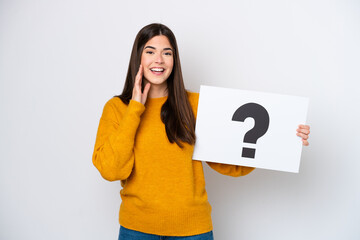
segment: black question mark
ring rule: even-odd
[[[244,122],[245,119],[249,117],[253,118],[255,122],[254,127],[245,134],[243,142],[250,143],[256,144],[257,140],[261,137],[267,132],[269,125],[270,120],[269,115],[266,109],[262,106],[258,104],[254,103],[247,103],[238,108],[233,115],[232,120],[235,121],[239,121]],[[249,158],[255,158],[255,149],[251,148],[246,148],[244,147],[242,151],[242,157]]]

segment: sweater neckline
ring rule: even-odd
[[[167,96],[163,96],[165,97],[150,98],[149,97],[146,101],[146,103],[156,103],[163,102],[169,97]]]

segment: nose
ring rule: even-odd
[[[157,54],[156,58],[155,59],[155,63],[161,64],[164,63],[163,57],[162,54]]]

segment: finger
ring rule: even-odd
[[[138,74],[139,72],[140,78],[142,78],[143,74],[143,67],[140,63]]]
[[[142,66],[140,63],[139,69],[136,76],[135,81],[135,86],[137,87],[141,87],[142,74],[143,68],[142,70]]]
[[[310,130],[306,129],[302,129],[304,128],[300,129],[300,128],[296,130],[298,131],[296,132],[307,134],[307,135],[310,134]]]
[[[135,80],[132,93],[132,99],[137,101],[140,102],[141,102],[141,88],[142,72],[142,65],[140,65],[139,68],[138,72],[135,77]]]
[[[301,133],[299,133],[295,134],[305,140],[309,139],[308,138],[308,135]]]
[[[148,82],[144,88],[143,94],[142,97],[142,101],[144,105],[145,103],[148,95],[149,89],[150,91],[151,84],[149,83]]]
[[[303,142],[303,146],[308,146],[309,144],[309,142],[308,141],[303,139],[302,142]]]
[[[305,129],[310,130],[310,126],[308,125],[299,124],[301,125],[297,126],[301,129]]]

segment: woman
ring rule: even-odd
[[[162,24],[150,24],[141,29],[137,35],[133,47],[126,80],[122,94],[109,100],[105,105],[98,130],[93,157],[93,163],[104,178],[110,181],[121,180],[122,189],[120,193],[122,200],[119,217],[120,227],[119,239],[171,239],[177,235],[177,239],[213,239],[211,215],[211,207],[207,198],[202,162],[191,160],[195,141],[195,120],[199,94],[185,91],[182,75],[178,49],[175,37],[171,30]],[[255,168],[207,162],[210,167],[222,174],[233,176],[242,176],[251,172]],[[309,126],[299,125],[298,134],[302,139],[304,145],[308,145]]]

